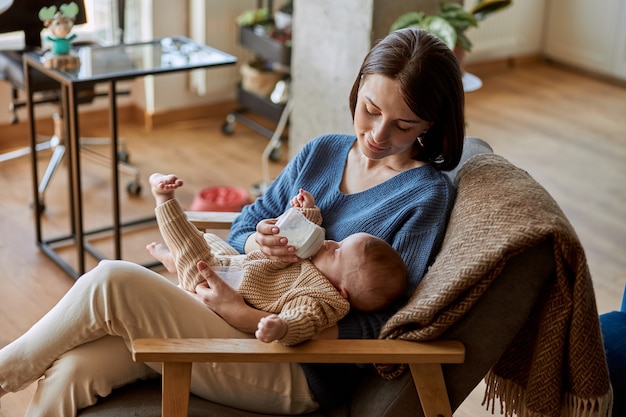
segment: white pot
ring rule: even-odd
[[[274,15],[274,22],[277,30],[285,30],[291,27],[292,23],[292,15],[280,11],[276,11]]]

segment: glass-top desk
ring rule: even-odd
[[[65,71],[46,68],[42,53],[32,52],[24,55],[25,80],[29,121],[36,234],[37,244],[45,253],[71,276],[77,278],[85,272],[85,256],[87,252],[98,259],[103,259],[102,255],[86,241],[86,236],[93,233],[102,233],[105,229],[94,231],[85,231],[83,221],[83,204],[81,180],[81,164],[79,152],[79,92],[100,83],[108,83],[109,117],[109,126],[111,141],[113,222],[111,228],[105,228],[113,233],[114,258],[121,259],[121,228],[130,224],[121,224],[120,217],[118,158],[118,133],[116,87],[116,82],[150,75],[154,75],[236,64],[236,58],[219,50],[197,43],[185,37],[170,37],[147,42],[106,47],[92,46],[81,47],[75,51],[82,63],[78,69]],[[30,87],[33,71],[38,71],[60,83],[65,129],[68,137],[65,143],[69,158],[69,190],[71,231],[69,235],[48,239],[42,238],[42,208],[39,203],[38,178],[36,147],[36,121],[34,111],[34,94]],[[57,244],[75,243],[77,253],[77,266],[73,267],[58,255],[55,249]],[[146,222],[153,219],[142,219],[132,223]]]

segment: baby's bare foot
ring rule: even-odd
[[[160,243],[152,242],[146,246],[147,251],[157,260],[162,263],[169,273],[176,273],[176,269],[174,260],[168,248],[164,245]]]

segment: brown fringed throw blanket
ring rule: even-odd
[[[610,414],[612,394],[601,336],[595,298],[590,274],[583,249],[575,232],[557,204],[545,190],[523,170],[517,168],[500,156],[493,154],[476,155],[466,162],[457,175],[458,195],[440,253],[406,306],[390,319],[382,329],[380,337],[422,341],[436,339],[471,308],[502,270],[510,258],[548,239],[552,238],[556,268],[556,279],[548,284],[544,295],[535,307],[538,314],[533,315],[486,377],[485,405],[493,411],[496,398],[500,399],[501,415],[527,417],[587,416],[602,417]],[[397,376],[404,369],[388,365],[376,365],[380,374],[390,378]]]

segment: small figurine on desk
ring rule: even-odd
[[[73,2],[66,4],[62,4],[57,12],[56,6],[44,7],[40,10],[38,15],[40,20],[42,20],[53,36],[46,36],[46,40],[52,41],[52,50],[48,52],[44,55],[44,65],[48,68],[53,68],[63,70],[70,70],[80,67],[80,61],[78,57],[71,52],[71,42],[77,35],[70,33],[74,25],[74,21],[78,13],[78,5]]]

